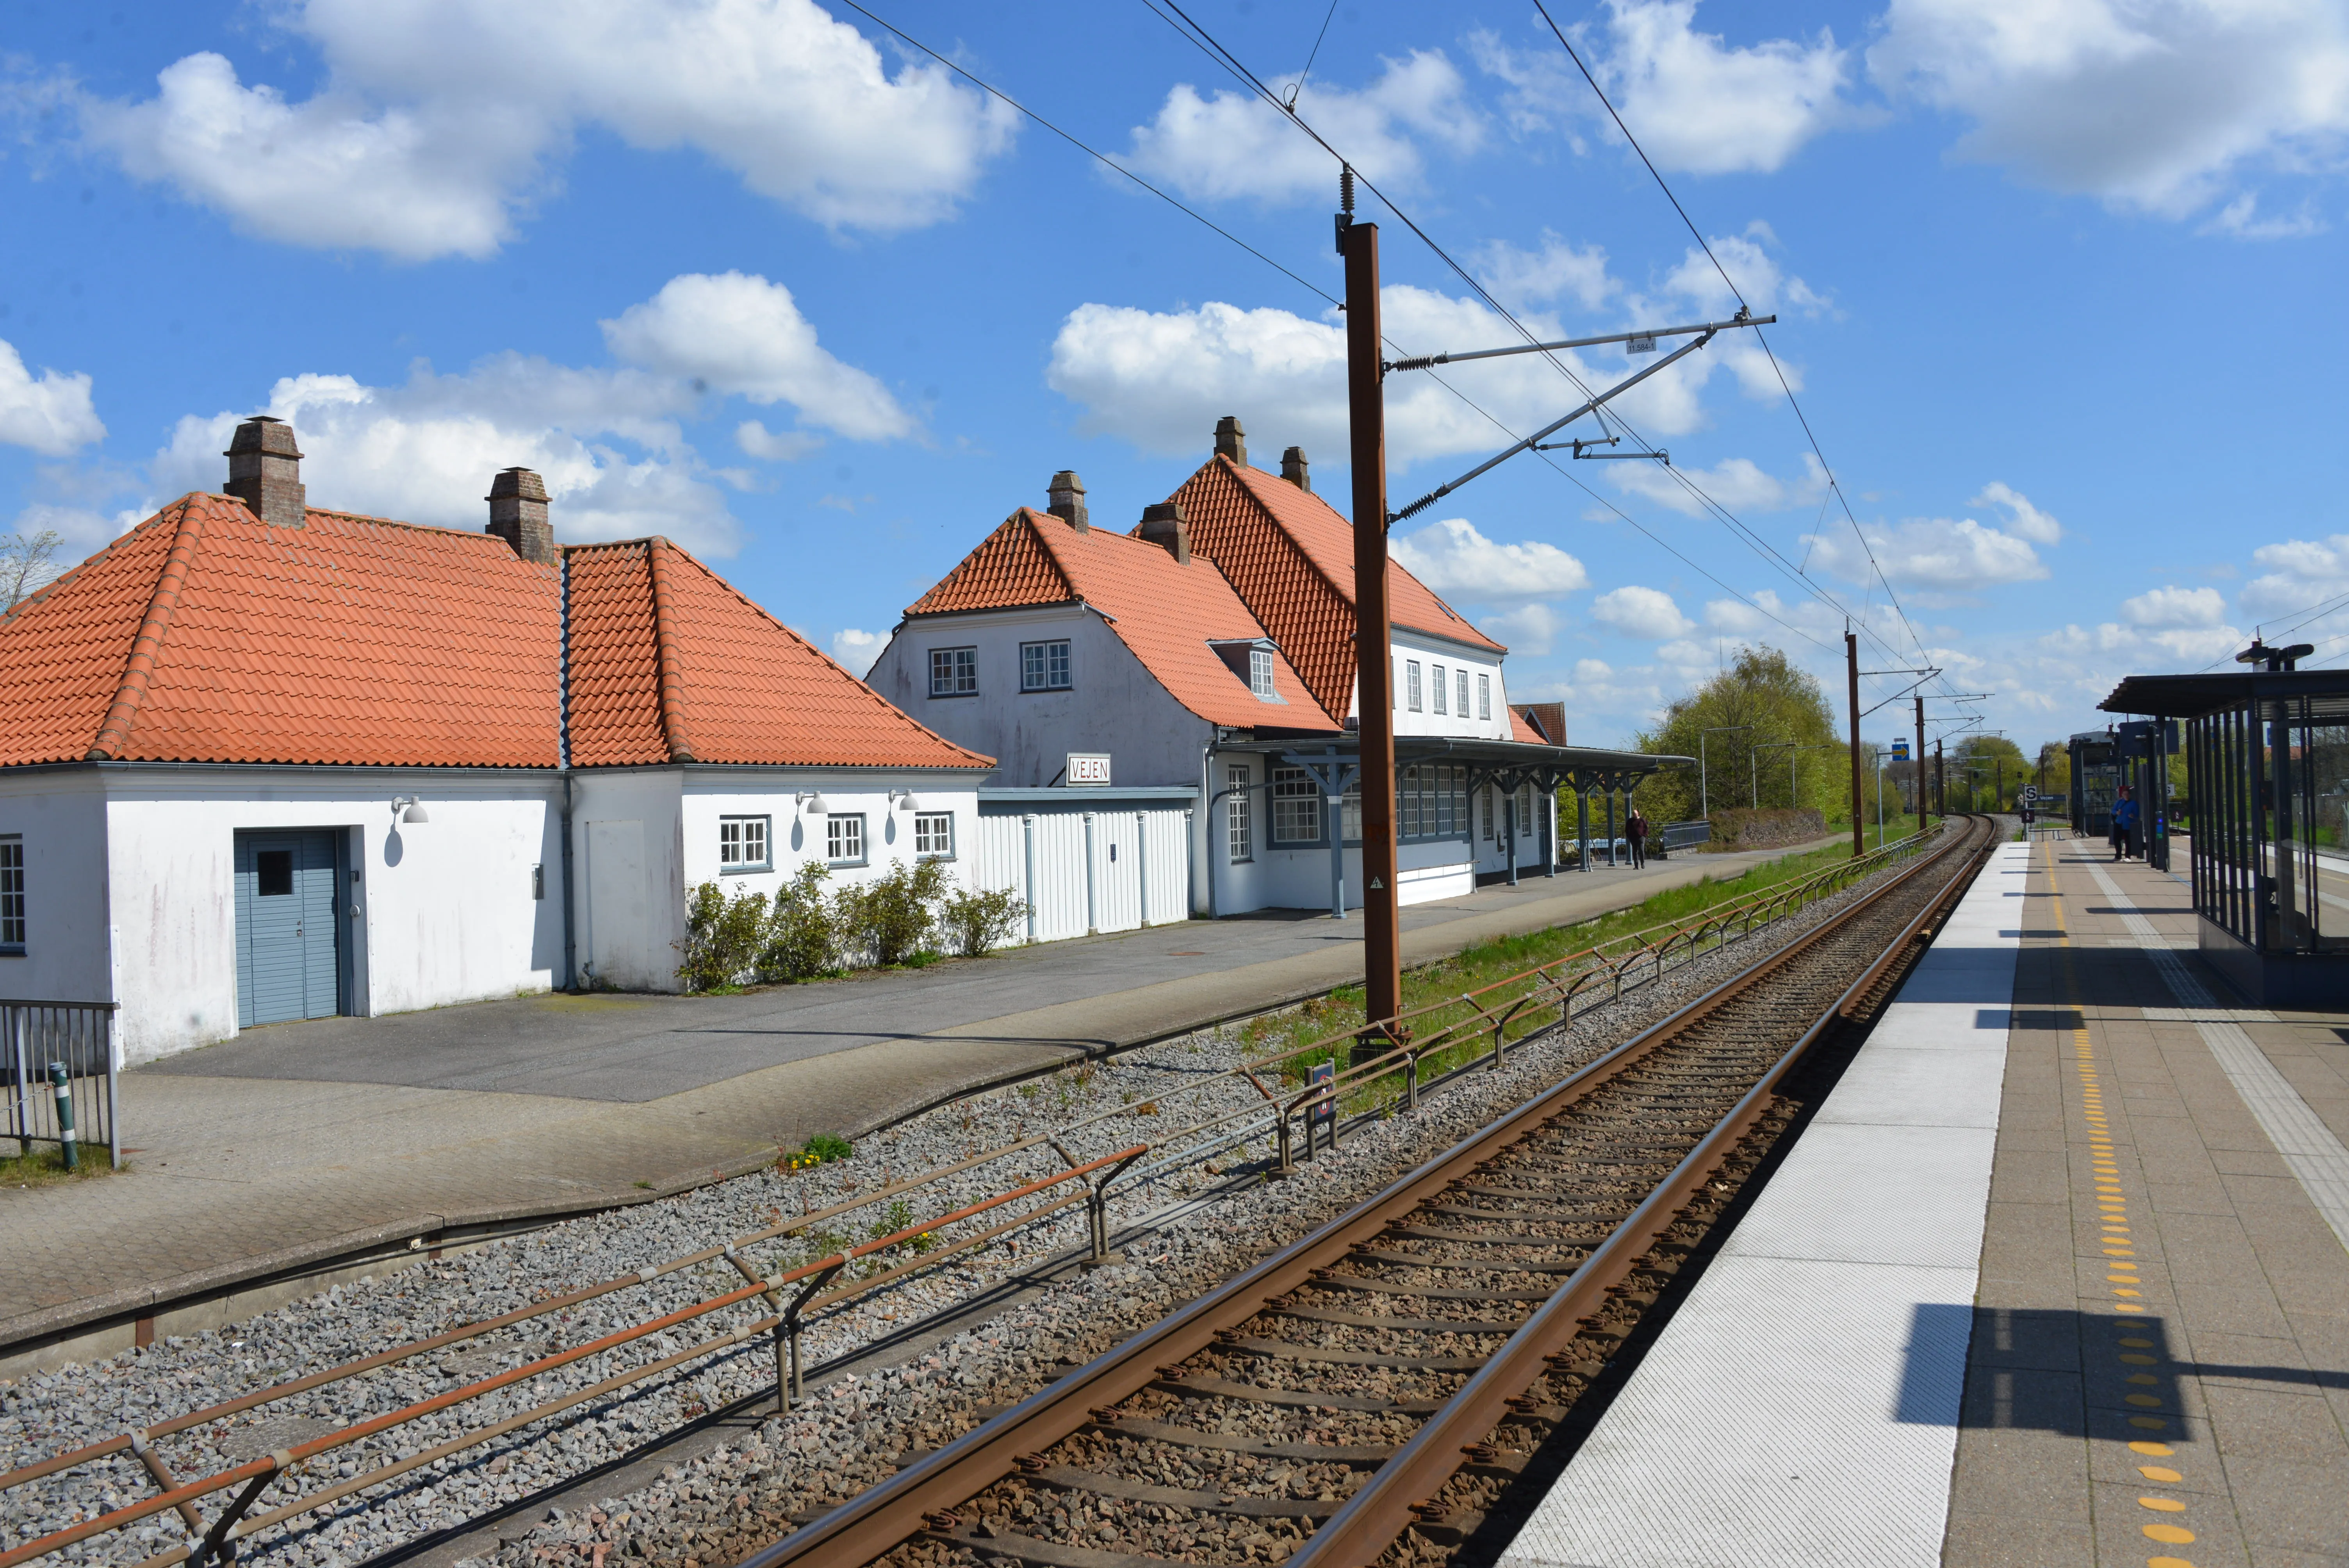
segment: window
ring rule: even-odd
[[[545,898],[544,868],[543,862],[532,866],[532,897],[533,901],[542,901]]]
[[[1467,769],[1464,765],[1424,764],[1403,768],[1398,791],[1398,838],[1467,837],[1472,825]]]
[[[1470,713],[1469,682],[1470,676],[1466,669],[1456,670],[1457,695],[1456,710],[1459,716],[1465,718]]]
[[[24,955],[27,941],[24,851],[21,836],[0,837],[0,954]]]
[[[1417,660],[1412,660],[1405,663],[1406,704],[1409,710],[1416,712],[1423,710],[1422,665]]]
[[[1274,843],[1310,843],[1322,840],[1323,795],[1309,772],[1302,768],[1276,768],[1271,771],[1272,835]]]
[[[953,812],[918,812],[915,818],[915,848],[917,858],[946,858],[954,855]]]
[[[826,820],[826,851],[828,861],[834,864],[862,864],[865,859],[865,819],[862,813],[828,814]]]
[[[290,896],[294,891],[294,852],[290,851],[261,851],[255,855],[258,896]]]
[[[1528,839],[1534,834],[1534,793],[1530,785],[1521,787],[1516,795],[1516,831],[1520,840]]]
[[[1021,645],[1021,691],[1026,692],[1058,691],[1071,689],[1070,645],[1067,639]]]
[[[1416,766],[1403,768],[1399,790],[1397,830],[1399,838],[1413,838],[1421,835],[1421,799],[1420,782],[1422,769]]]
[[[1477,676],[1477,716],[1480,720],[1489,720],[1492,717],[1490,676],[1480,673]]]
[[[1488,842],[1495,839],[1494,791],[1488,788],[1479,792],[1481,806],[1481,837]]]
[[[1227,841],[1229,859],[1235,863],[1252,861],[1252,837],[1248,793],[1249,770],[1246,766],[1233,765],[1227,769]]]
[[[1249,672],[1251,691],[1259,698],[1268,700],[1276,696],[1273,654],[1269,651],[1261,649],[1251,649],[1249,655]]]
[[[1436,715],[1447,714],[1447,686],[1445,667],[1441,663],[1432,666],[1433,710]]]
[[[765,816],[733,816],[719,819],[719,856],[721,872],[753,872],[769,870],[771,866],[770,852],[770,819]]]
[[[1340,831],[1344,841],[1359,842],[1362,840],[1363,832],[1361,793],[1359,787],[1349,791],[1342,799]]]
[[[933,697],[969,696],[978,692],[976,647],[931,649],[931,673],[930,694]]]

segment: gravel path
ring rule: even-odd
[[[808,1404],[680,1467],[636,1494],[543,1522],[496,1555],[502,1565],[628,1558],[702,1567],[732,1561],[807,1515],[890,1475],[904,1450],[941,1445],[1221,1280],[1270,1247],[1285,1244],[1826,917],[1857,890],[1816,903],[1756,941],[1718,952],[1513,1048],[1503,1070],[1473,1069],[1423,1098],[1417,1113],[1363,1121],[1288,1182],[1251,1182],[1211,1202],[1185,1202],[1221,1186],[1222,1166],[1268,1153],[1269,1137],[1119,1189],[1113,1226],[1161,1214],[1160,1227],[1125,1243],[1126,1263],[1074,1274],[904,1365],[811,1388]],[[849,1159],[792,1173],[766,1171],[644,1207],[566,1223],[421,1266],[340,1286],[239,1325],[0,1385],[0,1470],[679,1256],[1097,1111],[1123,1113],[1063,1139],[1079,1161],[1132,1144],[1215,1106],[1237,1109],[1257,1098],[1244,1084],[1181,1091],[1241,1058],[1237,1029],[1224,1027],[950,1104],[865,1140]],[[255,1568],[340,1567],[520,1499],[628,1453],[700,1414],[771,1387],[771,1352],[763,1335],[398,1478],[245,1541],[239,1555]],[[181,1479],[249,1460],[719,1294],[743,1283],[722,1259],[154,1443]],[[266,1491],[255,1511],[668,1355],[766,1312],[757,1302],[598,1355],[304,1464],[296,1486]],[[814,1367],[998,1284],[1084,1241],[1080,1205],[812,1321],[803,1345]],[[900,1209],[877,1202],[824,1224],[824,1235],[747,1249],[764,1272],[818,1255],[1062,1168],[1042,1145],[906,1195]],[[153,1493],[140,1463],[126,1451],[0,1494],[0,1549]],[[48,1561],[129,1565],[188,1540],[179,1518],[166,1512]],[[998,1212],[948,1235],[1001,1222]]]

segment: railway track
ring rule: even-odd
[[[1988,819],[1971,819],[1937,850],[1828,921],[1312,1233],[953,1443],[745,1560],[740,1568],[951,1568],[990,1561],[1056,1568],[1150,1568],[1163,1563],[1271,1563],[1316,1568],[1440,1560],[1470,1537],[1673,1277],[1744,1175],[1792,1118],[1775,1086],[1821,1040],[1872,1019],[1997,839]]]

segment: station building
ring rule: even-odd
[[[283,1019],[392,1012],[568,986],[674,989],[688,887],[710,879],[767,891],[812,860],[852,882],[917,856],[950,859],[959,882],[989,758],[910,719],[668,540],[558,545],[538,475],[511,469],[492,479],[484,532],[426,527],[307,506],[293,428],[256,418],[236,431],[226,494],[184,495],[0,619],[0,998],[114,1002],[126,1066]]]

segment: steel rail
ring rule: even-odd
[[[744,1561],[739,1568],[861,1568],[970,1499],[1094,1420],[1096,1412],[1143,1389],[1167,1367],[1209,1348],[1230,1327],[1284,1297],[1454,1181],[1529,1136],[1556,1115],[1660,1050],[1727,1004],[1744,995],[1975,840],[1954,836],[1855,903],[1399,1179],[1341,1217],[1257,1264],[1021,1403]],[[1626,1269],[1675,1209],[1652,1194],[1600,1249]],[[1375,1523],[1349,1526],[1364,1542],[1386,1518],[1385,1487],[1354,1516]],[[1374,1560],[1392,1535],[1350,1552],[1347,1568]],[[1920,914],[1888,952],[1905,952],[1926,918]],[[1665,1185],[1686,1187],[1694,1155],[1682,1161]],[[1885,967],[1879,960],[1854,985],[1872,984]],[[1766,1102],[1758,1089],[1740,1099],[1740,1109]],[[1772,1083],[1798,1053],[1790,1050],[1767,1078]],[[1457,1442],[1452,1447],[1446,1478],[1459,1466]],[[1462,1415],[1446,1425],[1454,1432],[1473,1417]],[[1818,1037],[1820,1023],[1805,1031],[1804,1044]],[[1952,895],[1946,888],[1927,913]],[[1506,1389],[1514,1396],[1531,1377]]]

